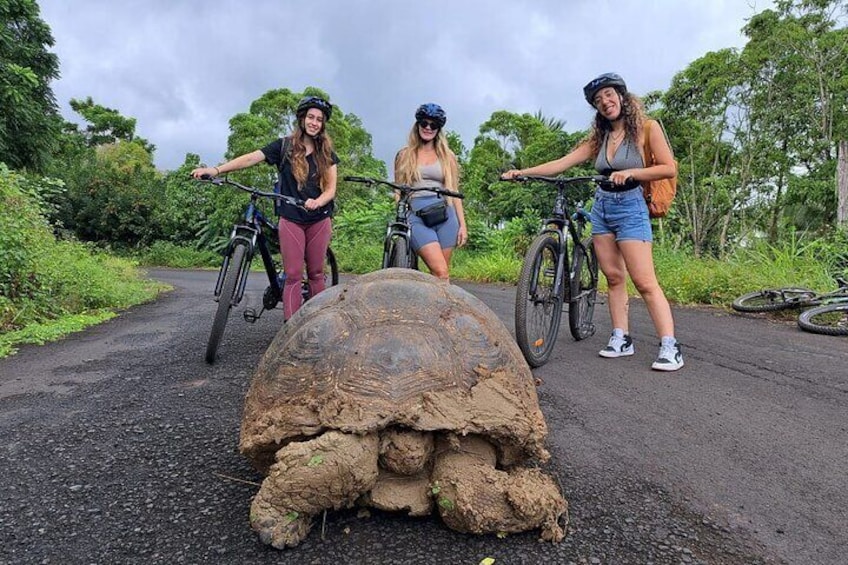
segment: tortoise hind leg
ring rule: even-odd
[[[378,477],[378,438],[376,434],[361,436],[330,431],[310,441],[288,444],[277,452],[274,463],[251,504],[250,519],[251,527],[258,532],[261,541],[279,549],[296,546],[305,538],[311,527],[313,517],[324,509],[337,509],[351,505],[359,496],[372,488]]]

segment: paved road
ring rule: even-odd
[[[208,294],[215,273],[161,270],[151,273],[176,287],[157,302],[132,309],[118,318],[58,343],[23,348],[19,355],[0,361],[0,502],[0,563],[442,563],[475,565],[487,556],[506,563],[848,563],[848,340],[803,333],[792,324],[734,315],[715,309],[674,309],[687,367],[670,375],[649,370],[657,342],[641,302],[634,300],[631,310],[637,355],[616,361],[598,358],[609,323],[604,306],[597,308],[599,335],[581,342],[571,341],[565,328],[550,363],[538,370],[540,402],[550,428],[551,471],[558,476],[571,506],[571,533],[561,545],[538,543],[532,533],[505,538],[466,536],[446,529],[436,518],[416,519],[352,510],[329,513],[300,547],[281,553],[261,545],[247,526],[247,509],[259,478],[236,451],[241,404],[253,368],[282,320],[277,310],[250,326],[234,315],[214,367],[202,362],[213,307]],[[485,301],[511,329],[514,287],[461,284]],[[248,302],[259,303],[259,290],[248,295]]]

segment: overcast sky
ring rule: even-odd
[[[247,110],[251,102],[270,89],[285,88],[298,92],[311,85],[323,89],[345,113],[356,113],[372,136],[375,157],[389,162],[408,134],[416,107],[423,102],[438,102],[448,113],[448,128],[458,132],[470,148],[481,124],[496,110],[536,113],[565,121],[569,132],[586,128],[592,112],[582,98],[582,86],[601,72],[618,71],[637,94],[668,87],[675,74],[709,51],[745,45],[741,30],[749,17],[773,6],[772,0],[435,0],[425,1],[383,0],[39,0],[43,18],[52,29],[62,77],[52,85],[65,119],[80,121],[67,102],[91,96],[95,102],[137,119],[137,133],[156,145],[155,162],[160,169],[176,169],[188,153],[198,153],[207,164],[220,163],[226,150],[230,117]]]

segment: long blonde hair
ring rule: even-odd
[[[642,152],[643,138],[642,140],[643,125],[647,118],[641,100],[635,95],[629,92],[622,93],[617,89],[621,97],[621,111],[624,115],[625,133],[626,138],[636,142]],[[600,150],[605,135],[612,130],[612,123],[599,112],[596,112],[591,131],[585,140],[590,146],[595,157]]]
[[[411,185],[421,180],[417,158],[418,149],[425,145],[418,132],[418,126],[416,122],[409,133],[407,145],[398,152],[395,161],[395,181],[401,184]],[[452,191],[458,191],[459,172],[456,157],[448,145],[444,130],[440,128],[432,143],[443,173],[445,188]]]
[[[326,122],[317,136],[313,137],[314,149],[314,157],[317,169],[320,191],[323,193],[329,181],[329,171],[333,164],[332,156],[333,152],[333,143],[326,131]],[[308,173],[308,164],[306,158],[306,147],[304,141],[306,136],[303,117],[297,119],[297,124],[292,134],[292,152],[290,157],[293,174],[300,188],[306,185]]]

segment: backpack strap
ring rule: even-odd
[[[291,136],[286,136],[282,139],[280,157],[280,162],[279,166],[280,172],[282,172],[282,168],[285,161],[291,157],[292,151],[292,141]]]

